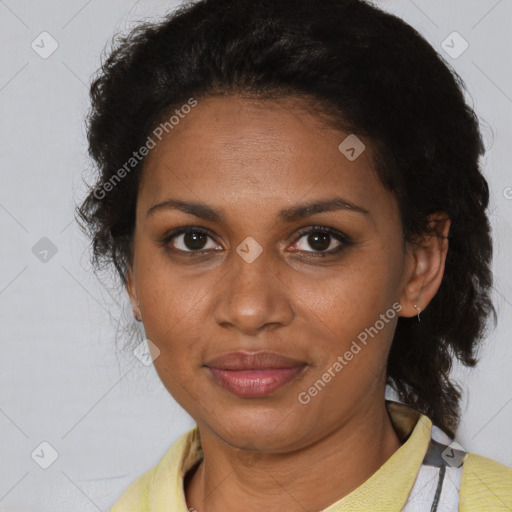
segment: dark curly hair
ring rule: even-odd
[[[402,20],[362,0],[201,0],[185,4],[158,22],[140,22],[127,36],[116,35],[90,88],[92,106],[87,119],[89,151],[99,171],[84,201],[77,209],[77,221],[92,241],[92,263],[97,270],[114,265],[122,285],[131,264],[137,193],[144,164],[143,157],[115,186],[105,187],[164,117],[188,100],[221,95],[238,94],[264,99],[291,96],[322,105],[322,111],[340,127],[368,138],[374,149],[374,167],[382,183],[395,194],[399,205],[405,241],[414,242],[431,233],[427,218],[434,212],[445,211],[451,220],[444,277],[436,295],[421,316],[421,320],[399,317],[388,360],[387,382],[398,394],[400,400],[429,416],[433,422],[453,437],[460,420],[461,388],[449,379],[454,355],[466,366],[476,366],[476,351],[485,335],[487,321],[491,313],[496,323],[496,314],[490,298],[492,245],[487,212],[489,189],[479,167],[479,158],[485,151],[476,115],[464,100],[465,83],[417,31]]]

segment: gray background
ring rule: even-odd
[[[153,0],[134,2],[115,0],[30,1],[0,0],[0,33],[3,58],[0,71],[1,153],[0,223],[2,232],[0,290],[0,383],[0,511],[106,511],[131,481],[155,464],[179,435],[193,426],[193,422],[164,390],[152,366],[143,366],[131,352],[115,349],[116,322],[131,315],[125,300],[118,303],[97,281],[88,264],[87,242],[73,220],[74,201],[83,198],[82,174],[92,165],[87,156],[83,119],[88,106],[88,81],[98,67],[101,50],[114,33],[126,30],[142,19],[155,19],[178,3]],[[472,371],[455,366],[454,373],[464,387],[463,418],[456,440],[465,448],[512,466],[511,426],[512,422],[512,346],[509,333],[512,327],[512,278],[510,265],[512,196],[511,150],[512,76],[512,0],[386,0],[378,3],[416,27],[462,76],[469,89],[468,99],[479,115],[488,152],[482,162],[491,187],[491,212],[495,241],[495,299],[499,317],[499,327],[489,334],[480,365]],[[56,51],[45,60],[30,46],[34,40],[43,52],[40,34],[45,30],[59,43]],[[456,30],[470,45],[457,59],[446,54],[442,46],[445,39],[457,52],[463,47],[450,34]],[[35,449],[39,463],[50,462],[51,448],[38,446],[45,440],[59,455],[49,469],[42,469],[30,456]],[[49,39],[45,39],[44,50],[51,48]]]

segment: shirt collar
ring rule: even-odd
[[[382,512],[399,512],[405,504],[420,468],[431,438],[432,422],[427,416],[399,402],[386,400],[386,406],[393,425],[400,439],[403,444],[379,469],[362,484],[346,496],[326,508],[322,512],[365,512],[369,510],[378,510]],[[174,443],[155,468],[144,475],[140,482],[146,488],[132,489],[138,496],[144,495],[147,506],[143,512],[151,512],[162,510],[172,510],[176,512],[188,512],[184,490],[184,476],[203,456],[197,424],[194,428],[184,434]]]

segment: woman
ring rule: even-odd
[[[510,510],[512,506],[512,469],[465,450],[453,441],[459,418],[460,389],[448,378],[453,354],[466,366],[476,365],[475,351],[482,339],[487,318],[495,313],[490,300],[491,239],[487,215],[488,187],[477,162],[484,149],[475,114],[464,102],[462,81],[415,30],[397,18],[359,0],[201,0],[178,9],[158,24],[141,24],[114,47],[91,88],[92,107],[88,129],[90,152],[98,165],[98,180],[78,212],[92,240],[96,264],[113,263],[130,297],[135,318],[143,324],[151,357],[164,386],[198,424],[174,443],[157,466],[132,483],[111,511],[286,511]],[[384,399],[386,383],[395,389],[402,403]]]

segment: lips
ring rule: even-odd
[[[225,354],[209,361],[205,365],[216,383],[239,397],[252,398],[262,397],[270,394],[296,378],[303,372],[307,365],[305,362],[273,352],[262,352],[250,353],[239,351]]]
[[[224,370],[258,370],[271,369],[292,368],[306,365],[306,363],[274,352],[259,352],[251,353],[240,351],[225,354],[214,359],[206,363],[206,367]]]

